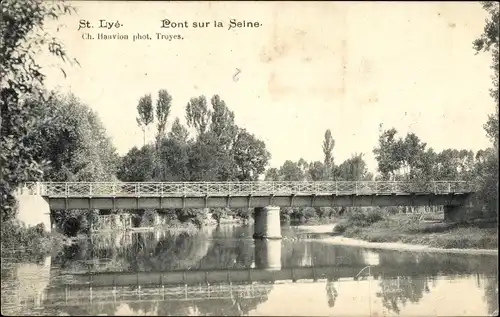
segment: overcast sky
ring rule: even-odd
[[[110,2],[104,3],[77,1],[78,14],[63,18],[58,22],[62,26],[56,36],[65,43],[68,54],[78,60],[82,67],[65,66],[67,78],[55,67],[47,70],[49,87],[72,92],[98,113],[120,154],[124,154],[134,145],[142,145],[142,132],[136,124],[136,108],[139,98],[146,93],[152,93],[155,101],[158,89],[166,89],[174,97],[170,124],[178,116],[185,123],[185,106],[192,96],[219,94],[234,113],[237,124],[263,139],[272,155],[271,165],[278,167],[287,159],[323,160],[322,145],[324,131],[330,128],[336,141],[334,152],[336,164],[356,153],[364,152],[371,171],[377,167],[371,152],[377,143],[380,123],[386,128],[395,127],[400,133],[413,132],[434,149],[454,148],[478,150],[489,145],[482,126],[495,106],[489,95],[491,84],[490,56],[486,54],[474,55],[471,42],[481,34],[486,14],[478,3],[457,2],[435,3],[415,2],[411,3],[299,2],[262,3],[230,2],[170,3]],[[159,29],[161,19],[176,21],[201,22],[218,20],[225,24],[225,28],[185,29]],[[82,33],[129,34],[130,40],[82,40]],[[226,29],[231,18],[241,21],[258,21],[263,25],[258,28]],[[115,30],[97,29],[99,19],[120,22],[124,26]],[[156,40],[155,32],[171,35],[180,34],[183,40]],[[85,19],[96,25],[95,29],[77,31],[80,19]],[[132,42],[132,35],[150,33],[155,39]],[[52,67],[60,64],[48,57],[43,63]],[[241,71],[237,81],[232,80],[237,68]],[[55,24],[49,24],[49,30],[55,30]]]

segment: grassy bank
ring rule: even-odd
[[[350,238],[354,238],[370,242],[397,242],[411,244],[425,245],[430,247],[450,249],[450,248],[469,249],[498,249],[497,223],[492,221],[478,221],[466,223],[425,222],[420,219],[405,215],[387,215],[377,211],[367,211],[365,212],[355,212],[347,215],[339,221],[334,231]]]

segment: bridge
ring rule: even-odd
[[[27,183],[22,193],[44,197],[51,210],[86,209],[112,210],[117,209],[127,209],[132,210],[145,209],[206,208],[255,208],[255,237],[264,238],[280,238],[279,207],[331,207],[406,206],[445,205],[445,217],[449,220],[455,220],[458,214],[464,213],[462,206],[469,204],[469,197],[474,191],[469,183],[461,181],[433,181],[424,183],[389,181],[323,181],[319,182],[299,181],[256,181],[252,182],[71,182],[59,183],[55,182]]]

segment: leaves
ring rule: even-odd
[[[329,179],[333,176],[334,159],[333,156],[333,149],[335,145],[335,141],[332,136],[331,132],[328,128],[325,133],[324,137],[323,148],[324,158],[325,172],[327,173],[326,178]]]
[[[242,181],[257,180],[259,175],[263,173],[270,157],[270,153],[266,150],[265,143],[246,131],[245,129],[241,129],[238,133],[232,150],[237,170],[237,176],[238,180]]]
[[[138,115],[139,115],[136,119],[137,122],[139,126],[143,130],[144,138],[144,145],[146,144],[145,137],[145,132],[148,126],[148,125],[152,123],[154,119],[154,115],[151,94],[147,94],[140,98],[137,107]]]
[[[158,121],[157,126],[157,138],[159,139],[164,137],[166,132],[165,130],[172,103],[172,96],[165,90],[160,90],[158,93],[158,97],[156,107],[156,117]]]
[[[57,3],[38,0],[6,0],[1,2],[2,19],[0,19],[0,32],[2,36],[0,46],[0,78],[2,78],[0,89],[1,100],[0,109],[1,116],[0,127],[0,167],[1,171],[0,190],[2,221],[15,217],[15,200],[13,196],[13,191],[24,182],[29,181],[40,180],[48,164],[39,158],[39,154],[43,145],[43,140],[37,140],[32,137],[36,133],[39,126],[34,118],[39,117],[42,106],[35,103],[24,102],[30,98],[47,101],[44,97],[43,82],[45,77],[35,58],[45,48],[49,53],[62,58],[64,62],[67,58],[63,45],[43,30],[44,23],[47,18],[57,19],[60,15],[71,13],[70,6],[62,1]]]

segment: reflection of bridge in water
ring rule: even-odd
[[[94,305],[106,303],[156,302],[154,301],[170,302],[224,300],[247,299],[252,299],[265,298],[274,285],[268,284],[226,284],[187,286],[189,285],[169,287],[162,286],[142,288],[115,287],[91,288],[93,287],[75,289],[68,286],[64,288],[49,289],[39,294],[37,299],[33,302],[44,307],[82,305],[89,304]]]
[[[355,279],[369,274],[374,277],[395,278],[399,276],[427,276],[436,270],[432,268],[415,266],[411,272],[403,272],[404,268],[396,265],[392,266],[341,265],[337,266],[320,266],[273,269],[230,269],[208,270],[183,270],[164,272],[138,272],[134,273],[120,272],[78,273],[69,275],[64,284],[73,288],[130,287],[141,287],[179,285],[208,285],[222,283],[242,283],[267,282],[307,280],[316,281],[323,279],[337,280],[342,279]],[[463,271],[459,273],[471,273]]]

